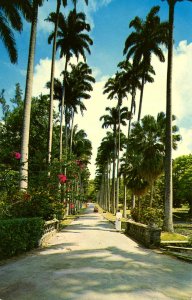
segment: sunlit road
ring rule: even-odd
[[[15,261],[10,260],[4,265],[0,267],[0,299],[5,300],[45,300],[59,300],[63,299],[72,300],[76,299],[81,300],[139,300],[152,299],[156,300],[161,299],[188,300],[192,300],[192,264],[140,247],[133,241],[124,235],[115,231],[114,226],[97,213],[93,213],[93,204],[90,204],[87,210],[87,213],[75,221],[69,226],[50,240],[48,247],[42,250],[32,252],[31,254],[19,258]]]

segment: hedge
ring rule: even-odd
[[[38,246],[38,243],[43,234],[44,225],[44,221],[40,218],[35,217],[33,218],[22,218],[12,219],[0,220],[0,259],[12,257],[13,256],[25,252],[34,248]]]

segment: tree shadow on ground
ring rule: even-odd
[[[133,250],[129,251],[120,249],[118,246],[98,249],[80,250],[72,250],[67,252],[63,252],[63,247],[67,249],[71,244],[60,243],[62,244],[50,246],[49,249],[62,251],[56,253],[52,253],[44,249],[32,256],[20,260],[0,268],[0,279],[1,283],[0,290],[0,298],[8,300],[27,300],[44,299],[49,300],[82,299],[90,299],[95,294],[97,298],[92,299],[110,299],[111,295],[117,295],[117,299],[125,294],[127,295],[127,299],[134,299],[128,296],[139,291],[143,291],[143,293],[153,293],[157,292],[171,299],[189,299],[192,294],[191,283],[192,278],[191,265],[181,262],[169,257],[156,254],[147,249],[145,250],[138,248],[138,252]],[[154,298],[153,299],[169,299],[167,298]],[[144,297],[139,299],[146,299]]]

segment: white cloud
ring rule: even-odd
[[[177,118],[176,125],[179,126],[182,139],[178,146],[178,150],[173,153],[174,157],[181,155],[187,154],[192,152],[192,114],[191,103],[192,87],[191,83],[192,57],[192,44],[187,44],[187,41],[182,41],[174,51],[173,72],[173,112]],[[101,140],[105,135],[106,131],[101,128],[102,123],[98,120],[105,113],[105,107],[117,105],[115,101],[106,99],[107,95],[103,95],[103,88],[108,76],[106,75],[99,81],[95,83],[91,99],[84,102],[87,108],[83,118],[79,113],[74,120],[78,125],[79,129],[84,129],[88,135],[88,137],[92,142],[93,148],[92,165],[90,169],[93,178],[94,176],[95,167],[94,165],[98,147],[99,147]],[[153,84],[147,84],[144,91],[144,95],[142,111],[142,116],[149,114],[156,116],[159,111],[166,111],[166,63],[161,63],[155,58],[152,63],[156,72],[155,81]],[[34,95],[38,95],[42,92],[45,93],[45,84],[50,78],[51,61],[47,58],[41,60],[35,68],[34,85]],[[64,60],[56,61],[56,76],[58,78],[64,67]],[[96,68],[94,74],[100,73],[100,70]],[[130,99],[124,104],[130,106]],[[137,106],[138,108],[139,94],[137,94]]]
[[[182,155],[186,155],[192,153],[192,128],[180,128],[180,133],[182,137],[182,139],[178,144],[178,149],[175,151],[173,151],[173,158],[175,158]]]
[[[86,5],[84,1],[80,0],[78,2],[78,11],[84,11],[86,15],[88,23],[90,23],[92,30],[94,27],[93,14],[100,9],[105,6],[109,5],[113,0],[89,0],[89,2],[88,6]],[[39,9],[38,20],[38,31],[40,31],[46,33],[50,33],[53,29],[53,25],[49,22],[45,21],[45,20],[48,16],[50,12],[55,12],[56,10],[56,1],[45,1],[44,5]],[[64,14],[68,14],[69,11],[72,7],[72,1],[68,1],[68,6],[63,9],[62,5],[61,8],[61,12],[64,12]]]

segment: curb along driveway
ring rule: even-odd
[[[7,300],[79,300],[146,300],[150,299],[159,300],[169,299],[180,300],[192,300],[192,266],[191,264],[141,247],[135,242],[121,233],[115,231],[114,226],[103,218],[103,216],[93,212],[94,205],[90,204],[85,214],[76,220],[69,226],[52,238],[46,248],[32,252],[28,255],[20,257],[16,260],[8,260],[6,264],[0,267],[0,299]]]

